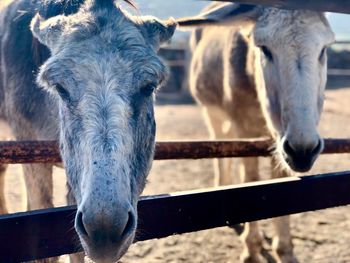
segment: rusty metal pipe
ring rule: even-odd
[[[184,159],[221,158],[230,157],[246,157],[269,156],[273,149],[271,140],[261,139],[248,139],[244,140],[216,141],[183,141],[157,142],[156,147],[155,160]],[[0,143],[0,163],[6,164],[25,163],[56,163],[61,162],[59,151],[58,143],[54,141],[4,141]],[[350,153],[350,139],[325,139],[325,145],[324,154],[339,153]]]

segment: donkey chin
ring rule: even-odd
[[[282,140],[282,155],[283,159],[286,163],[293,171],[298,172],[305,172],[309,171],[312,167],[315,161],[319,155],[323,150],[324,146],[324,141],[320,138],[313,144],[311,144],[307,147],[292,147],[290,143],[286,139]]]
[[[104,241],[96,243],[89,240],[84,240],[84,238],[80,237],[80,240],[86,254],[89,259],[96,263],[111,263],[116,262],[125,254],[132,243],[135,235],[135,230],[130,235],[121,240],[114,242],[108,242]]]
[[[131,208],[124,221],[122,215],[113,217],[112,219],[119,218],[118,222],[124,222],[120,224],[116,224],[116,221],[112,221],[107,217],[100,216],[100,221],[90,222],[87,215],[84,220],[82,212],[78,210],[75,221],[75,228],[79,236],[81,244],[88,258],[97,263],[111,263],[116,262],[124,255],[131,244],[133,243],[135,235],[137,222],[137,216],[135,211]]]

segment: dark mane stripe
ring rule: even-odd
[[[34,3],[36,4],[35,11],[32,15],[38,12],[42,18],[47,19],[61,14],[68,15],[72,14],[77,13],[80,7],[86,0],[38,0]],[[32,58],[35,68],[39,68],[47,59],[50,55],[50,52],[47,47],[41,44],[37,39],[33,37],[32,39],[32,43],[31,47],[32,51]]]
[[[45,19],[56,16],[61,14],[68,15],[72,14],[77,13],[82,4],[83,4],[87,1],[85,0],[39,0],[37,6],[38,4],[38,8],[37,10],[41,17],[45,18]],[[137,9],[137,7],[136,3],[132,0],[121,0],[123,1],[134,8]],[[94,0],[97,2],[105,3],[108,0]],[[114,2],[113,0],[109,0],[109,1]]]
[[[86,3],[86,0],[37,0],[37,6],[36,10],[40,15],[40,16],[46,19],[62,14],[67,15],[77,13],[82,4]],[[32,47],[33,61],[37,67],[43,64],[45,60],[49,57],[50,53],[48,49],[40,43],[37,39],[33,38],[32,41]],[[137,9],[136,3],[132,0],[122,0],[134,8]],[[105,2],[108,0],[99,0]],[[114,2],[113,0],[109,1]],[[96,0],[94,1],[100,1]]]
[[[45,19],[56,16],[61,14],[68,15],[72,14],[77,13],[80,7],[85,1],[83,0],[45,0],[43,1],[38,1],[42,3],[38,5],[38,10],[37,10],[41,17],[45,18]]]
[[[115,1],[116,3],[116,0],[94,0],[94,3],[97,5],[109,5],[114,4]],[[120,0],[126,3],[132,7],[136,9],[137,9],[137,6],[135,2],[133,1],[135,0]]]

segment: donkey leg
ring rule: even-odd
[[[0,164],[0,214],[7,214],[8,212],[7,205],[6,207],[5,188],[5,176],[8,165],[6,164]],[[2,120],[0,120],[0,125],[1,131],[0,140],[3,141],[8,140],[11,135],[11,131],[7,123]]]
[[[243,251],[241,255],[241,262],[248,263],[255,263],[266,262],[266,261],[261,254],[262,249],[263,239],[259,231],[258,222],[248,222],[250,223],[245,223],[244,230],[241,236],[242,241],[244,242],[243,246]],[[241,168],[241,178],[242,182],[250,182],[259,180],[259,176],[258,169],[259,165],[258,158],[243,158]]]
[[[1,164],[0,167],[0,214],[7,214],[8,212],[6,205],[5,194],[5,175],[7,167],[7,165],[5,165]]]
[[[276,262],[281,263],[297,263],[298,261],[294,255],[293,251],[293,247],[292,240],[290,232],[290,218],[289,216],[285,216],[283,217],[279,217],[272,219],[275,228],[276,234],[273,240],[272,246],[273,248],[273,254],[276,260]]]
[[[266,262],[261,253],[262,249],[262,240],[263,240],[259,232],[258,222],[257,221],[253,222],[245,223],[244,228],[244,230],[241,236],[241,238],[243,242],[243,251],[240,258],[241,258],[241,262],[246,263],[259,263]]]
[[[27,193],[27,209],[30,210],[38,209],[49,208],[53,207],[53,193],[52,164],[22,164],[24,177]],[[35,261],[35,262],[39,263],[54,263],[58,262],[58,257],[54,257]]]
[[[213,106],[209,106],[204,108],[203,112],[205,119],[209,132],[211,139],[221,139],[232,138],[232,130],[229,126],[227,129],[224,129],[223,125],[228,119],[226,117],[226,113],[217,107]],[[214,186],[224,185],[228,185],[233,183],[232,172],[232,158],[222,158],[213,160],[214,168]]]
[[[25,180],[27,192],[27,206],[28,210],[40,209],[53,207],[53,193],[52,164],[24,164],[23,167],[24,178]]]
[[[293,247],[291,234],[290,227],[290,218],[291,217],[287,216],[280,217],[274,218],[272,220],[275,230],[275,234],[272,245],[273,249],[273,254],[275,258],[278,263],[297,263],[298,261],[294,255],[293,251]],[[287,177],[289,175],[283,171],[278,169],[276,165],[276,161],[272,158],[272,177],[275,178]]]
[[[85,257],[84,253],[77,253],[69,255],[70,261],[70,263],[84,263],[84,259]]]

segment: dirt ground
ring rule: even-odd
[[[224,227],[156,240],[145,241],[134,244],[122,259],[122,263],[175,263],[180,262],[199,263],[204,262],[211,263],[237,262],[241,251],[241,244],[239,238],[231,229]],[[300,214],[292,216],[292,234],[295,247],[295,252],[300,262],[307,263],[341,263],[350,262],[350,206]],[[209,187],[213,185],[213,169],[211,160],[201,160],[197,161],[155,161],[144,194],[147,195]],[[199,107],[194,105],[167,105],[156,107],[156,114],[158,130],[157,140],[194,139],[205,139],[209,137],[201,115]],[[320,127],[323,137],[348,137],[350,133],[350,125],[347,125],[350,119],[350,106],[349,108],[350,89],[327,91],[325,107]],[[6,184],[7,199],[11,213],[12,212],[25,210],[25,198],[21,166],[14,165],[9,168]],[[327,155],[320,157],[310,174],[315,173],[346,170],[350,168],[350,155],[345,154],[341,155]],[[65,205],[65,180],[63,170],[57,168],[54,173],[55,187],[55,205],[60,206]],[[267,237],[273,237],[273,230],[269,221],[264,220],[261,229]],[[268,177],[267,159],[262,159],[261,170],[264,178]],[[60,261],[68,262],[65,255]],[[268,242],[265,247],[269,249]]]

